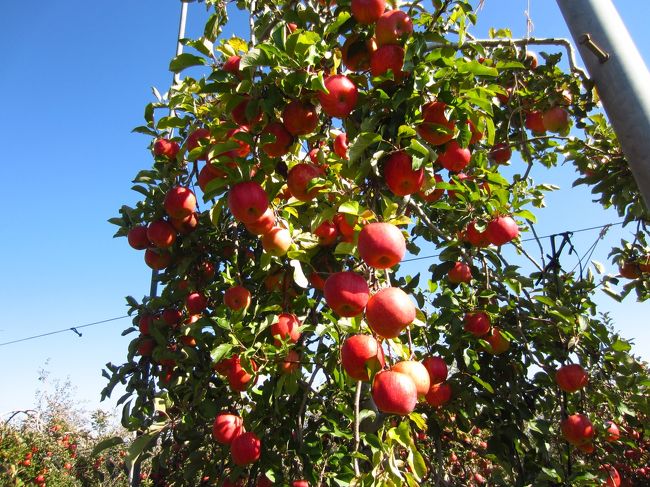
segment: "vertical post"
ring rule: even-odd
[[[185,30],[187,21],[188,3],[194,0],[181,0],[181,9],[177,39],[176,56],[182,54],[183,50],[183,45],[180,40],[185,37]],[[131,487],[140,487],[141,462],[139,460],[134,463],[133,467],[129,473],[129,483]],[[152,271],[149,297],[152,298],[157,296],[158,286],[158,271],[154,269]],[[172,86],[178,84],[180,80],[180,73],[174,73]],[[174,109],[170,109],[170,114],[174,113]],[[142,433],[138,432],[135,436],[137,437]],[[149,369],[147,367],[147,381]]]
[[[606,113],[617,135],[634,177],[645,202],[646,208],[650,208],[650,89],[650,74],[626,27],[611,0],[556,0],[601,99]]]

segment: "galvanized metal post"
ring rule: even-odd
[[[616,133],[647,208],[650,208],[650,74],[626,27],[611,0],[556,0],[587,69],[594,82],[606,113]]]

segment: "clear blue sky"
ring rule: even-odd
[[[5,2],[0,20],[0,92],[3,96],[0,137],[3,147],[3,200],[11,210],[5,217],[0,244],[0,301],[3,311],[0,323],[0,343],[125,314],[124,296],[130,294],[139,299],[148,292],[150,275],[140,253],[129,248],[125,239],[111,239],[115,228],[106,222],[122,204],[134,204],[138,195],[130,191],[130,181],[138,170],[151,164],[146,137],[129,132],[142,122],[143,107],[152,100],[151,85],[165,92],[172,78],[166,68],[174,51],[180,5],[178,1],[145,0],[114,2],[67,1],[63,2]],[[46,364],[53,377],[68,378],[77,386],[76,396],[95,407],[105,383],[99,372],[106,362],[122,363],[129,338],[119,337],[128,320],[82,329],[82,339],[70,332],[0,348],[0,413],[32,407],[38,369]],[[570,167],[535,171],[535,180],[560,184],[565,190],[549,196],[549,208],[539,213],[539,231],[544,234],[618,221],[616,215],[590,203],[590,194],[584,189],[571,189],[574,171]],[[649,359],[650,332],[647,326],[650,304],[637,304],[632,297],[621,305],[601,296],[602,310],[610,310],[624,336],[637,338],[635,351]],[[516,36],[525,35],[527,0],[487,0],[476,35],[484,36],[489,26],[510,27]],[[617,5],[647,63],[650,58],[650,33],[647,28],[650,6],[647,0],[618,0]],[[568,37],[569,35],[553,0],[530,0],[535,37]],[[198,36],[206,19],[205,6],[190,3],[188,36]],[[594,258],[605,263],[607,249],[627,232],[613,228],[607,241],[600,244]],[[593,232],[574,236],[578,252],[583,253],[597,236]],[[111,402],[101,405],[110,410]]]

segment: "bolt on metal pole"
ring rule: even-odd
[[[646,65],[619,14],[611,0],[556,0],[567,24],[585,65],[594,83],[607,115],[617,135],[628,163],[645,203],[646,208],[650,208],[650,74]]]
[[[179,22],[176,51],[176,56],[177,56],[183,53],[183,45],[180,40],[185,37],[185,31],[187,20],[188,4],[195,0],[181,0],[181,10]],[[129,482],[131,487],[140,487],[141,462],[137,460],[129,473]],[[150,290],[149,297],[152,298],[157,296],[158,286],[158,271],[152,269]],[[175,73],[173,77],[173,86],[180,82],[180,73]],[[170,114],[173,114],[174,110],[170,109]],[[140,436],[141,433],[137,433],[135,437]]]

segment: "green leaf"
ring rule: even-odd
[[[133,466],[142,453],[149,445],[158,435],[158,431],[154,433],[148,433],[142,434],[135,439],[131,444],[128,450],[127,463],[129,466],[129,470],[131,470]]]
[[[373,144],[380,142],[382,138],[379,134],[371,133],[362,133],[357,137],[354,140],[352,144],[349,149],[349,163],[351,164],[358,161],[363,155],[367,148]]]
[[[412,472],[415,476],[417,480],[421,480],[426,476],[427,472],[427,468],[424,459],[417,449],[413,443],[409,450],[408,456],[407,460]]]
[[[339,206],[338,211],[339,212],[353,215],[358,216],[360,212],[360,204],[356,201],[352,200],[343,203]]]
[[[259,49],[257,48],[251,50],[241,57],[240,62],[240,70],[248,67],[263,66],[268,61],[265,53]]]
[[[101,452],[108,449],[113,447],[124,443],[124,439],[118,436],[105,439],[96,444],[91,453],[91,457],[97,456]]]
[[[294,282],[299,286],[306,289],[309,285],[308,279],[305,277],[300,261],[296,260],[291,260],[290,265],[294,268],[293,277]]]
[[[620,352],[626,352],[630,350],[631,350],[631,345],[626,341],[620,340],[622,339],[618,339],[613,343],[611,348],[615,351]]]
[[[458,73],[469,73],[473,74],[477,76],[488,76],[495,77],[499,75],[498,69],[483,64],[474,60],[469,62],[458,64]]]
[[[218,362],[228,354],[232,350],[232,345],[228,343],[223,343],[216,347],[211,353],[211,357],[213,362]]]
[[[473,380],[480,384],[484,389],[493,394],[494,393],[494,389],[493,388],[490,384],[483,380],[479,377],[475,375],[472,375]]]
[[[182,53],[174,58],[170,63],[169,70],[175,73],[178,73],[189,67],[203,65],[207,63],[205,58],[191,54],[187,53]]]

